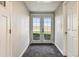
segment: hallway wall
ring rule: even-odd
[[[22,3],[24,2],[18,2],[20,1],[16,2],[12,2],[12,6],[11,9],[12,7],[11,14],[11,25],[12,33],[11,37],[12,43],[12,56],[21,56],[25,48],[26,49],[28,47],[29,43],[29,13],[24,4]]]
[[[2,39],[0,39],[0,41],[5,42],[6,42],[3,48],[3,44],[5,43],[1,43],[0,46],[0,56],[10,56],[8,57],[12,56],[16,57],[21,56],[22,56],[22,55],[24,51],[25,50],[26,50],[29,45],[29,12],[23,2],[15,1],[17,2],[13,1],[9,1],[11,2],[7,1],[6,4],[6,5],[4,8],[1,4],[0,7],[0,16],[7,18],[7,21],[6,26],[8,24],[7,28],[9,28],[4,30],[7,30],[7,33],[4,34],[7,34],[7,37],[4,38],[6,38],[5,41]],[[9,31],[11,27],[11,33],[10,35]],[[0,20],[2,20],[1,17]],[[1,36],[2,34],[3,33],[0,34]],[[1,23],[0,25],[1,27]]]
[[[78,32],[78,28],[79,24],[78,20],[78,16],[79,10],[78,12],[78,7],[79,3],[78,5],[79,2],[75,1],[76,2],[70,1],[72,2],[65,2],[61,5],[59,6],[55,12],[55,44],[59,50],[60,50],[62,54],[70,57],[74,56],[74,57],[78,56],[79,52],[78,54],[79,48],[78,47],[79,43]]]
[[[64,42],[63,44],[64,40],[64,33],[63,28],[64,30],[63,25],[63,19],[64,21],[63,16],[63,5],[62,4],[56,9],[55,14],[55,44],[59,50],[60,50],[63,55],[64,55]]]

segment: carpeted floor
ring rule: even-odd
[[[44,45],[40,44],[42,45],[36,44],[38,45],[32,44],[31,44],[24,54],[23,57],[63,57],[63,56],[56,47],[56,45],[55,47],[52,43],[52,45],[48,45],[47,44],[45,45]]]

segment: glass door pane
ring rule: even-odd
[[[51,38],[51,17],[44,17],[44,37],[46,40],[50,40]]]
[[[40,17],[33,17],[33,40],[39,40],[40,38]]]

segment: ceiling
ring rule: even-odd
[[[57,7],[58,7],[61,2],[62,1],[26,1],[28,2],[24,2],[26,6],[30,12],[51,12],[55,11]]]

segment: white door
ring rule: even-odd
[[[52,27],[51,24],[53,20],[52,21],[52,16],[51,15],[47,15],[43,14],[44,15],[40,14],[38,15],[32,15],[32,19],[31,17],[32,23],[32,35],[33,39],[32,37],[32,43],[52,43],[53,39],[51,39],[51,33],[52,35],[51,31]]]
[[[68,2],[67,5],[67,56],[78,56],[78,26],[77,13],[77,2]]]
[[[0,15],[0,56],[6,56],[7,52],[7,34],[8,26],[7,28],[8,23],[7,22],[7,18],[4,16]]]
[[[67,5],[67,55],[70,56],[74,56],[72,55],[73,53],[73,46],[72,33],[72,29],[73,23],[72,22],[73,18],[72,14],[73,16],[72,11],[72,7],[69,7],[72,5],[68,4]]]
[[[51,43],[52,41],[51,36],[52,32],[51,29],[52,25],[51,27],[52,19],[52,17],[47,15],[45,16],[46,15],[42,16],[42,20],[41,24],[42,22],[41,29],[41,34],[42,32],[41,37],[43,43]]]

